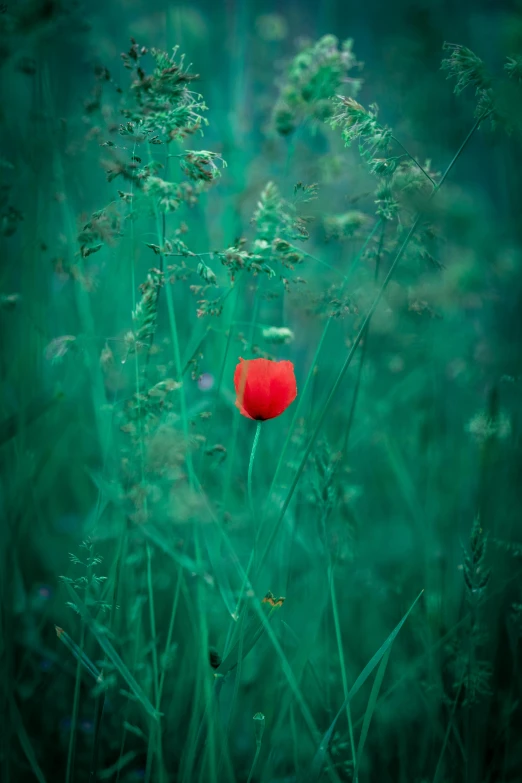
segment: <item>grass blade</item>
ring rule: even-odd
[[[155,720],[159,720],[160,714],[154,707],[112,645],[106,637],[105,632],[93,619],[84,603],[68,582],[64,584],[72,596],[82,618],[91,632],[95,637],[103,651],[126,682],[130,690],[143,707],[149,716]]]
[[[262,619],[253,618],[245,631],[242,642],[238,639],[228,654],[216,670],[216,673],[224,675],[236,667],[239,661],[239,657],[244,658],[253,648],[263,633],[265,628],[265,624]],[[274,611],[282,605],[282,601],[272,604],[267,596],[262,603],[262,608],[266,610],[265,606],[270,606],[270,610],[266,612],[266,621],[269,621]]]
[[[46,783],[43,773],[39,766],[20,714],[14,699],[11,694],[9,698],[10,704],[10,711],[14,719],[15,729],[22,748],[33,773],[39,783]]]
[[[310,769],[301,779],[303,783],[314,783],[319,780],[322,774],[324,762],[325,762],[330,741],[339,718],[350,702],[366,681],[375,668],[390,648],[409,615],[417,603],[424,591],[422,590],[401,620],[383,644],[370,660],[356,680],[336,715],[330,726],[324,735],[312,762]]]
[[[380,690],[387,666],[391,651],[390,646],[380,662],[372,688],[363,720],[363,725],[361,730],[355,763],[354,782],[357,783],[360,763],[374,710],[377,702]]]
[[[189,557],[176,551],[164,538],[159,532],[151,527],[140,527],[139,532],[170,557],[179,565],[187,570],[191,573],[194,573],[201,577],[205,575],[206,571],[204,567],[197,564],[196,561]]]
[[[98,669],[83,651],[66,632],[62,628],[55,626],[56,633],[58,638],[70,651],[79,663],[89,672],[96,682],[99,682],[101,678],[101,674]]]
[[[127,753],[119,757],[115,763],[111,766],[101,771],[98,775],[98,780],[107,780],[109,779],[124,767],[136,758],[138,754],[134,751],[128,751]]]

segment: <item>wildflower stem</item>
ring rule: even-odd
[[[248,493],[248,499],[251,513],[253,518],[255,517],[255,513],[252,488],[252,478],[253,466],[261,429],[261,422],[258,422],[257,425],[253,443],[250,458],[248,470],[248,479],[247,483]]]
[[[257,425],[251,452],[249,463],[247,485],[247,489],[249,508],[252,518],[255,523],[255,511],[252,488],[252,480],[253,466],[261,429],[261,422],[258,422]],[[256,531],[254,545],[251,551],[247,567],[240,591],[235,612],[236,617],[238,617],[244,593],[248,583],[249,577],[256,553],[259,537],[260,528],[256,525]]]

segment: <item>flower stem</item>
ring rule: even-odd
[[[261,422],[259,421],[257,425],[253,443],[250,458],[248,470],[248,479],[247,483],[248,493],[248,499],[251,513],[254,520],[255,516],[252,488],[252,478],[253,466],[258,443],[261,429]]]
[[[255,512],[252,489],[252,478],[253,466],[258,443],[261,429],[261,421],[258,420],[251,452],[248,471],[247,488],[249,506],[252,517],[255,523]],[[244,592],[246,588],[253,563],[256,554],[259,537],[259,527],[256,528],[254,543],[250,556],[236,606],[235,614],[238,618]]]

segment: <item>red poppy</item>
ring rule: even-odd
[[[236,367],[234,375],[234,384],[237,396],[236,404],[242,415],[255,420],[265,420],[274,418],[282,414],[297,396],[297,390],[293,364],[289,361],[274,361],[261,358],[252,360],[244,360],[240,357],[240,362]]]

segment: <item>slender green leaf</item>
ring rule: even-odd
[[[141,526],[138,531],[146,538],[147,538],[182,567],[193,573],[204,576],[206,572],[204,566],[197,565],[196,561],[187,556],[176,551],[162,535],[156,530],[148,526],[147,527]]]
[[[64,583],[66,588],[74,598],[80,614],[87,625],[90,631],[95,637],[103,651],[126,682],[134,696],[142,705],[147,713],[155,720],[159,720],[160,714],[153,706],[143,690],[139,685],[106,636],[106,631],[95,622],[91,616],[87,608],[77,593],[70,584]]]
[[[117,761],[111,766],[99,772],[98,777],[99,780],[108,780],[115,774],[126,766],[135,759],[138,754],[134,751],[130,751],[125,754],[119,757]]]
[[[356,680],[336,715],[327,731],[323,737],[309,769],[301,778],[302,783],[314,783],[319,780],[322,774],[325,760],[327,755],[329,744],[339,718],[350,702],[366,681],[393,643],[409,615],[417,603],[424,591],[421,591],[409,609],[395,628],[383,644],[370,660]]]
[[[216,670],[216,673],[224,675],[237,666],[241,648],[243,659],[251,651],[264,632],[264,624],[263,619],[253,617],[248,624],[244,634],[242,647],[238,639],[228,654]],[[267,621],[270,619],[273,613],[281,604],[272,605],[269,603],[262,602],[261,608],[265,611]]]
[[[10,710],[14,720],[14,726],[22,748],[33,773],[39,783],[46,783],[46,780],[39,766],[32,746],[28,736],[19,711],[14,698],[10,695]]]
[[[355,763],[355,770],[354,777],[355,783],[357,783],[359,769],[364,748],[374,710],[377,702],[380,690],[387,666],[391,651],[391,645],[380,662],[372,688],[365,713],[357,750],[357,755]]]

